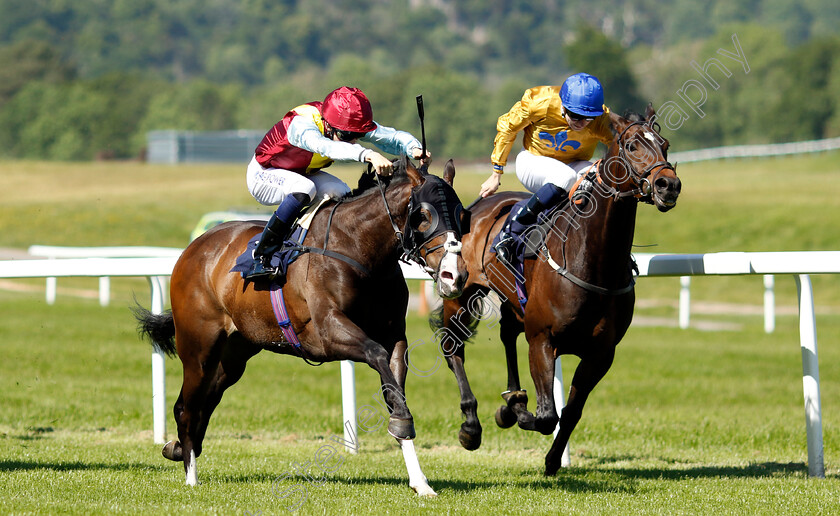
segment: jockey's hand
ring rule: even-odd
[[[391,176],[393,173],[393,162],[377,152],[371,152],[365,157],[365,161],[371,164],[378,175],[385,176]]]
[[[425,154],[425,158],[421,159],[423,152],[422,148],[415,148],[412,153],[412,157],[415,159],[420,159],[421,165],[428,165],[432,162],[431,154],[427,149]]]
[[[501,176],[498,172],[494,171],[491,175],[481,186],[479,194],[482,197],[486,197],[495,193],[498,189],[501,183]]]

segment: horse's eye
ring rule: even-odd
[[[626,146],[627,151],[630,152],[634,152],[636,151],[636,147],[634,143],[632,142],[628,142]]]

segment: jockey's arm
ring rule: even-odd
[[[385,152],[395,155],[405,154],[412,157],[418,158],[422,149],[422,145],[412,134],[389,127],[381,125],[377,123],[374,130],[366,134],[360,139],[372,143],[378,148]]]
[[[290,123],[287,136],[290,143],[295,146],[314,153],[327,157],[336,161],[356,161],[364,163],[367,155],[373,151],[358,144],[331,140],[325,137],[314,122],[306,117],[296,115]]]

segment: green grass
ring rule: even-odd
[[[456,435],[461,421],[455,382],[445,366],[428,377],[408,376],[407,398],[416,420],[418,454],[438,498],[421,501],[409,490],[401,453],[384,431],[359,432],[360,454],[342,454],[343,461],[321,486],[299,476],[275,485],[280,491],[304,485],[307,496],[299,514],[532,513],[621,514],[826,514],[840,511],[839,425],[840,421],[840,348],[826,344],[820,349],[824,432],[827,479],[808,479],[797,328],[793,324],[765,336],[758,318],[750,318],[738,333],[634,327],[620,345],[615,365],[590,398],[583,418],[572,439],[572,466],[551,479],[541,476],[541,465],[551,439],[516,429],[501,430],[492,421],[505,378],[502,353],[494,333],[483,327],[468,348],[468,368],[485,432],[481,449],[470,453],[458,447]],[[342,431],[338,365],[313,368],[294,358],[265,353],[253,358],[243,379],[229,391],[213,417],[199,464],[199,488],[184,487],[182,465],[163,459],[151,436],[151,386],[148,344],[136,338],[126,296],[103,309],[95,301],[67,300],[46,307],[38,294],[2,292],[0,298],[4,321],[0,333],[5,355],[0,372],[0,513],[135,514],[193,513],[198,514],[281,514],[287,511],[271,490],[279,477],[315,457],[318,450]],[[357,368],[357,405],[373,405],[379,381],[373,371],[360,364]],[[167,359],[167,411],[180,389],[180,362]],[[840,336],[840,321],[835,317],[819,317],[820,341],[830,344]],[[409,339],[431,342],[431,332],[422,318],[409,317]],[[417,350],[418,367],[431,367],[435,350],[425,345]],[[564,359],[565,381],[570,381],[576,358]],[[174,422],[168,417],[169,437],[173,436]],[[519,365],[524,378],[528,378],[525,363]]]
[[[456,433],[461,422],[456,383],[445,366],[428,377],[408,376],[407,396],[416,423],[419,460],[439,497],[421,501],[409,490],[401,453],[383,430],[360,434],[361,453],[345,459],[321,486],[296,477],[281,487],[306,486],[307,499],[299,514],[488,514],[827,514],[840,512],[840,383],[840,347],[840,290],[835,276],[813,277],[817,307],[826,480],[808,479],[797,316],[778,315],[776,333],[765,335],[760,315],[739,315],[733,310],[694,312],[691,323],[725,323],[736,329],[714,332],[642,326],[645,316],[676,319],[677,278],[641,279],[637,286],[637,320],[619,347],[615,364],[591,397],[572,439],[572,467],[547,480],[539,472],[551,439],[516,429],[498,430],[492,418],[505,385],[505,365],[496,333],[483,327],[467,351],[467,370],[478,401],[484,436],[481,450],[469,453],[458,446]],[[144,279],[112,279],[112,306],[98,307],[95,279],[59,279],[58,303],[48,307],[43,300],[43,280],[4,281],[0,290],[0,339],[5,354],[0,369],[0,514],[35,514],[280,514],[288,512],[271,491],[276,479],[307,460],[342,430],[338,364],[313,368],[296,359],[266,353],[253,358],[243,379],[227,393],[211,422],[199,468],[200,487],[186,488],[181,465],[164,460],[152,439],[150,347],[136,337],[128,307],[134,296],[148,306],[149,288]],[[2,162],[3,188],[0,192],[0,247],[25,248],[31,244],[185,246],[190,231],[204,212],[232,208],[258,208],[245,189],[243,166],[158,166],[130,163],[75,164]],[[648,206],[640,206],[635,242],[658,246],[641,252],[836,250],[840,237],[836,152],[799,158],[724,161],[679,166],[684,189],[677,208],[665,215]],[[759,277],[693,278],[692,301],[761,305],[763,286]],[[473,200],[487,171],[460,165],[455,187],[466,204]],[[372,405],[379,379],[367,366],[356,366],[358,406]],[[176,399],[182,377],[178,359],[167,361],[167,412]],[[790,278],[777,278],[777,303],[785,308],[796,304],[795,286]],[[425,321],[411,313],[408,338],[433,342]],[[411,354],[420,367],[431,368],[436,357],[431,344]],[[520,341],[520,374],[531,393],[524,342]],[[352,184],[359,167],[337,167],[333,171]],[[571,356],[563,361],[567,389],[577,360]],[[169,437],[175,425],[168,414]],[[518,186],[511,177],[503,187]]]

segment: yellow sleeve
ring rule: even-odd
[[[610,116],[610,110],[605,105],[604,110],[604,114],[598,117],[596,121],[597,125],[596,129],[594,133],[601,142],[608,147],[612,142],[614,138]]]
[[[516,137],[519,132],[530,124],[532,117],[531,107],[532,103],[532,90],[528,89],[524,94],[521,100],[516,103],[507,113],[499,117],[497,123],[497,134],[494,141],[494,148],[491,157],[492,164],[502,166],[506,165],[507,159],[511,150]]]

